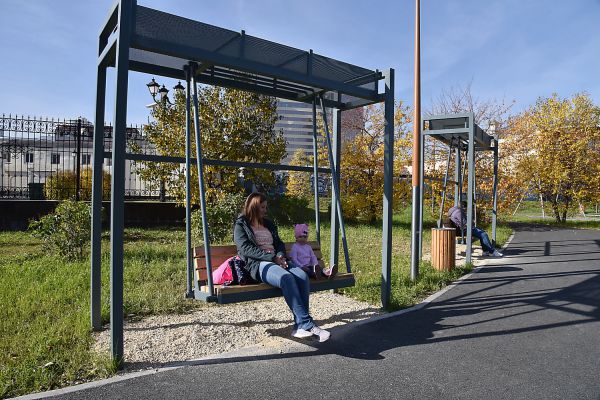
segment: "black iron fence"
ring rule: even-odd
[[[6,115],[2,115],[0,122],[0,198],[17,199],[47,199],[60,200],[69,198],[87,200],[91,197],[91,170],[93,159],[93,124],[84,118],[64,120]],[[135,163],[131,161],[126,161],[125,197],[129,199],[149,199],[164,200],[169,198],[167,188],[143,180]],[[128,147],[134,146],[137,150],[147,154],[155,154],[153,146],[148,142],[141,126],[131,126],[126,129]],[[103,164],[105,200],[110,190],[111,158],[105,158]],[[112,143],[112,126],[104,125],[104,150],[110,151]]]

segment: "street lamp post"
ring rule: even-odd
[[[148,107],[154,107],[158,104],[174,104],[169,100],[168,95],[169,91],[164,84],[162,86],[153,79],[147,84],[148,89],[153,100],[154,104],[149,105]],[[165,183],[164,179],[161,179],[159,189],[159,201],[162,202],[166,201],[165,194],[166,190]],[[177,96],[178,95],[183,95],[185,88],[180,81],[173,88]],[[159,97],[159,100],[156,99],[158,93]]]

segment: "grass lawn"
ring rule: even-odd
[[[597,211],[596,206],[588,206],[585,211],[586,217],[580,214],[568,215],[566,223],[560,223],[556,222],[552,209],[548,206],[545,207],[545,213],[542,213],[542,209],[539,201],[523,201],[515,213],[504,218],[509,221],[514,222],[543,225],[549,225],[573,228],[577,228],[600,229],[600,216]]]
[[[93,354],[90,350],[91,342],[89,308],[89,261],[67,263],[48,253],[40,241],[23,232],[0,232],[0,367],[0,397],[13,396],[51,389],[114,374],[115,368],[109,359]],[[184,299],[185,281],[185,233],[183,229],[127,229],[125,236],[124,299],[125,315],[130,318],[154,314],[181,313],[194,308],[212,306],[196,301]],[[393,236],[392,293],[390,311],[411,306],[468,271],[470,267],[456,269],[449,273],[435,272],[427,261],[421,264],[420,278],[414,283],[410,281],[410,209],[394,217]],[[356,275],[357,285],[343,290],[346,295],[375,304],[380,303],[381,249],[381,224],[373,225],[348,225],[347,231],[352,269]],[[109,276],[108,235],[103,235],[103,292],[102,319],[106,323],[109,317]],[[323,223],[322,238],[324,256],[329,254],[329,227]],[[431,219],[425,220],[424,253],[429,251]],[[498,231],[498,243],[504,243],[512,231],[506,226],[499,226]],[[281,226],[280,233],[285,241],[293,241],[293,228]],[[314,225],[310,232],[314,239]]]

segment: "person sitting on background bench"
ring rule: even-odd
[[[310,285],[308,275],[297,265],[287,259],[285,251],[285,245],[279,237],[277,228],[273,222],[266,218],[267,210],[267,200],[265,195],[261,193],[252,193],[247,197],[242,213],[235,222],[234,229],[234,240],[240,257],[245,263],[246,268],[254,280],[282,289],[283,296],[294,317],[294,325],[292,336],[298,338],[306,338],[316,335],[321,343],[328,340],[331,333],[317,326],[309,314],[309,301]]]
[[[466,231],[467,227],[467,220],[466,215],[467,201],[461,201],[460,207],[452,206],[448,212],[448,217],[457,228]],[[479,239],[482,247],[484,256],[502,257],[504,255],[497,251],[494,247],[485,231],[479,228],[472,226],[472,232],[473,236]]]

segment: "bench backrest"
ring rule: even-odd
[[[234,245],[222,245],[218,246],[210,246],[211,263],[213,271],[221,265],[227,259],[237,254],[237,247]],[[207,279],[206,261],[204,245],[193,248],[194,265],[196,272],[196,279],[204,283]],[[324,267],[325,265],[322,259],[322,255],[319,243],[315,241],[313,242],[308,242],[313,250],[321,266]],[[289,254],[294,243],[285,243],[286,249],[286,253]]]

